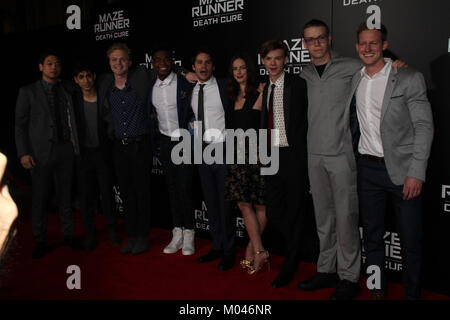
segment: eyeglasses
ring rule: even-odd
[[[315,43],[317,41],[321,44],[327,43],[328,37],[327,35],[321,35],[315,38],[304,38],[305,42],[309,45],[311,45]]]

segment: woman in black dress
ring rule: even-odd
[[[269,259],[269,254],[264,248],[261,239],[261,235],[266,225],[267,220],[266,215],[266,210],[264,198],[264,180],[260,173],[260,164],[249,164],[249,149],[246,144],[245,164],[230,164],[226,181],[226,192],[225,196],[228,201],[236,201],[244,219],[246,229],[250,239],[249,243],[246,249],[245,259],[241,260],[241,264],[251,274],[259,271]],[[232,58],[230,65],[228,88],[228,94],[234,106],[233,110],[230,114],[228,120],[228,129],[242,129],[245,131],[249,129],[254,129],[257,135],[260,124],[260,114],[262,102],[262,93],[263,85],[259,89],[256,81],[255,70],[254,66],[248,57],[244,55],[237,55]]]

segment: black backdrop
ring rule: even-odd
[[[355,32],[358,24],[368,18],[366,11],[370,5],[377,5],[381,10],[381,20],[389,29],[390,51],[413,67],[425,74],[435,119],[436,133],[424,193],[424,283],[427,288],[450,294],[450,277],[447,271],[450,258],[446,251],[449,241],[448,230],[450,226],[450,195],[446,193],[450,180],[450,170],[446,166],[450,157],[447,147],[450,143],[449,121],[450,21],[446,16],[450,10],[450,2],[443,0],[424,1],[420,0],[253,0],[191,0],[179,2],[157,1],[116,1],[114,5],[96,6],[95,13],[88,17],[82,16],[81,30],[70,30],[63,25],[28,33],[3,36],[1,50],[3,78],[7,82],[2,91],[1,141],[0,148],[10,159],[9,170],[17,184],[29,185],[29,176],[21,169],[15,154],[13,131],[15,101],[19,87],[38,79],[37,56],[43,47],[53,47],[60,50],[64,59],[63,77],[71,78],[71,63],[79,57],[88,57],[94,61],[99,72],[107,71],[106,48],[115,41],[126,41],[133,50],[134,64],[149,64],[151,49],[160,43],[169,42],[175,50],[175,59],[189,69],[193,50],[200,45],[209,45],[217,55],[216,75],[225,77],[229,61],[234,52],[244,50],[253,55],[255,63],[260,64],[257,52],[261,42],[275,37],[284,40],[292,51],[287,71],[296,74],[300,73],[302,65],[309,62],[309,56],[301,43],[301,31],[303,24],[312,18],[323,19],[332,28],[334,49],[342,54],[355,57]],[[153,220],[155,226],[167,228],[171,226],[168,198],[163,186],[162,168],[155,157],[152,172]],[[401,268],[400,245],[390,209],[387,213],[386,256],[391,279],[397,282]],[[303,260],[314,262],[317,256],[318,242],[315,232],[312,207],[309,202],[309,218],[305,226],[303,242]],[[201,188],[196,177],[195,189],[197,233],[202,236],[207,236],[207,213],[202,202]],[[271,251],[282,254],[282,247],[276,235],[269,227],[264,238]],[[108,32],[94,31],[95,25],[100,23],[100,29],[105,28],[104,15],[110,13],[110,18],[120,18],[119,28]],[[193,17],[194,7],[200,7],[198,12],[205,13],[209,4],[215,7],[228,5],[229,12]],[[237,232],[241,244],[247,241],[242,219],[237,211]],[[63,11],[61,15],[67,18],[71,15]],[[264,76],[264,70],[260,65],[260,75]],[[72,2],[81,6],[81,0]],[[199,26],[208,22],[213,24]]]

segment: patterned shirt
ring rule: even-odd
[[[128,81],[127,81],[124,88],[122,89],[112,86],[109,91],[108,100],[110,105],[112,118],[113,118],[115,135],[119,139],[139,136],[150,133],[149,132],[148,118],[144,104],[138,96],[135,90],[130,85]]]
[[[283,100],[284,94],[284,83],[285,75],[283,71],[283,74],[279,77],[275,83],[270,80],[270,86],[268,90],[268,97],[270,96],[272,83],[275,84],[273,106],[273,117],[274,125],[273,129],[275,129],[279,131],[278,142],[276,139],[273,144],[273,145],[277,147],[287,147],[289,146],[287,138],[285,123],[284,112],[284,104]]]
[[[70,141],[71,136],[68,111],[68,106],[64,97],[64,92],[59,80],[54,84],[48,83],[42,79],[41,82],[43,86],[54,125],[53,135],[52,142],[59,143],[64,143]]]

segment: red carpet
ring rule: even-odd
[[[32,243],[30,218],[21,216],[16,246],[12,248],[11,256],[2,268],[0,283],[0,300],[8,299],[57,300],[101,299],[174,300],[327,300],[332,292],[331,288],[311,293],[302,292],[296,289],[297,281],[306,279],[315,273],[315,265],[302,263],[296,278],[286,289],[272,289],[270,285],[281,266],[282,257],[272,256],[271,270],[248,276],[237,263],[231,271],[222,272],[217,269],[217,262],[202,264],[196,262],[196,258],[209,251],[209,240],[196,238],[196,255],[187,257],[181,255],[181,251],[172,255],[163,254],[162,250],[171,238],[170,230],[152,229],[150,236],[151,249],[146,253],[136,256],[119,254],[119,247],[113,247],[107,240],[103,216],[97,216],[100,243],[94,251],[86,252],[74,252],[69,248],[60,246],[62,239],[59,229],[59,216],[51,214],[48,221],[48,237],[52,252],[42,259],[36,261],[31,258]],[[69,290],[66,286],[66,280],[70,275],[65,272],[70,265],[78,265],[81,269],[81,290]],[[402,286],[398,284],[389,284],[388,300],[402,299]],[[422,297],[427,300],[450,300],[449,297],[425,291]],[[361,284],[363,289],[359,301],[370,298],[363,278]],[[76,234],[82,235],[81,224],[77,213]],[[120,226],[121,235],[125,237],[123,221]],[[239,247],[238,256],[239,260],[243,255],[243,249]]]

